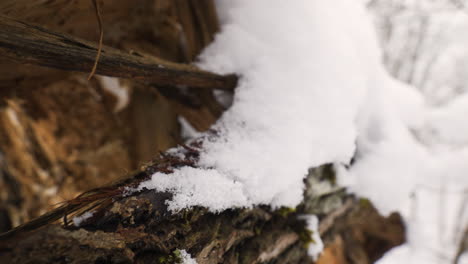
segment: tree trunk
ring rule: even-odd
[[[319,229],[326,247],[317,263],[372,263],[386,251],[404,241],[404,231],[401,219],[396,213],[386,218],[380,216],[369,201],[353,197],[333,184],[333,171],[330,165],[312,170],[307,180],[307,186],[320,182],[329,190],[318,194],[307,188],[304,201],[298,208],[274,210],[266,207],[228,210],[215,215],[202,208],[196,208],[173,214],[168,212],[164,202],[171,194],[144,190],[125,197],[121,191],[123,186],[133,185],[164,168],[164,164],[175,161],[157,154],[183,142],[178,116],[183,116],[196,130],[205,131],[218,119],[224,109],[214,98],[212,88],[230,90],[235,84],[235,76],[220,76],[198,70],[188,65],[205,46],[211,42],[219,27],[213,1],[206,0],[117,0],[98,1],[102,12],[105,48],[96,73],[125,78],[117,80],[99,76],[87,82],[87,75],[91,70],[99,36],[99,28],[92,1],[65,0],[39,1],[19,0],[2,0],[0,6],[0,99],[0,233],[22,224],[30,223],[1,238],[0,263],[178,263],[180,250],[186,250],[200,263],[309,263],[306,246],[312,242],[300,214],[317,214],[321,221]],[[29,29],[65,40],[59,50],[53,50],[46,38],[39,47],[48,52],[47,60],[55,65],[44,63],[34,45],[39,43],[37,35],[29,35]],[[72,213],[81,214],[87,211],[95,212],[78,228],[69,224]],[[21,23],[22,37],[8,42],[7,33]],[[161,79],[158,65],[163,65],[175,71]],[[58,209],[35,221],[28,222],[58,206]],[[125,62],[108,64],[115,57]],[[61,218],[64,225],[50,224]],[[94,189],[107,184],[112,187]],[[84,191],[81,197],[71,200]],[[178,166],[191,165],[183,162]],[[127,179],[118,181],[126,174]]]

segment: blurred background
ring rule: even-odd
[[[423,145],[435,154],[464,152],[468,142],[468,14],[467,1],[459,0],[371,0],[365,2],[373,18],[382,49],[384,65],[391,75],[401,81],[410,85],[407,89],[413,89],[422,95],[425,108],[429,109],[429,115],[413,133]],[[402,208],[407,214],[409,244],[392,251],[378,263],[468,263],[468,257],[462,254],[468,246],[467,218],[468,202],[468,171],[463,170],[456,172],[464,175],[465,181],[459,181],[455,187],[442,179],[438,185],[431,184],[415,186],[406,208]],[[447,170],[446,177],[450,177],[451,170]]]

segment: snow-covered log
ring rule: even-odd
[[[162,193],[144,189],[135,193],[130,190],[156,172],[168,173],[182,166],[191,166],[193,159],[164,155],[165,156],[130,178],[118,184],[93,190],[65,204],[61,207],[3,236],[1,245],[4,253],[0,259],[7,262],[24,263],[33,260],[39,263],[52,263],[60,260],[69,263],[160,263],[185,263],[180,252],[187,252],[198,264],[215,263],[311,263],[313,258],[319,263],[372,263],[378,259],[388,250],[404,242],[404,228],[402,220],[398,214],[393,214],[386,218],[381,216],[368,200],[356,198],[334,184],[334,172],[332,166],[328,165],[310,171],[306,181],[307,188],[304,194],[304,201],[296,208],[281,208],[275,211],[265,205],[247,209],[233,209],[214,214],[203,208],[187,209],[174,214],[168,210],[166,202],[171,199],[171,193]],[[64,226],[47,224],[60,218],[65,222]],[[197,154],[187,148],[185,157]],[[70,218],[67,214],[74,215],[78,210],[80,214]],[[311,188],[319,184],[321,189]]]
[[[149,86],[131,79],[139,74],[137,67],[127,74],[116,65],[101,74],[130,78],[124,81],[102,76],[88,82],[85,74],[20,64],[16,62],[32,62],[36,52],[24,53],[27,47],[10,40],[8,51],[11,60],[0,60],[0,189],[0,231],[9,231],[0,236],[0,263],[38,262],[43,263],[239,263],[310,263],[315,256],[317,263],[373,263],[387,251],[405,240],[403,221],[397,213],[383,218],[369,200],[358,198],[338,185],[333,162],[340,166],[351,158],[355,150],[357,111],[368,84],[374,82],[374,59],[362,70],[354,66],[355,60],[372,57],[372,42],[352,42],[359,37],[328,31],[344,29],[340,24],[328,23],[321,15],[331,13],[330,22],[339,17],[325,1],[317,1],[317,9],[311,7],[309,1],[299,2],[307,8],[279,1],[277,8],[256,12],[263,6],[250,1],[237,1],[256,8],[234,9],[244,24],[233,27],[220,39],[227,44],[241,44],[225,53],[221,44],[205,53],[201,66],[243,74],[237,94],[251,99],[246,105],[262,107],[244,110],[236,108],[244,116],[220,130],[207,131],[219,118],[233,95],[229,93],[213,94],[211,89],[186,89],[201,86],[187,79]],[[102,61],[117,49],[164,59],[185,68],[211,42],[219,28],[213,1],[110,0],[101,1],[105,44]],[[29,29],[34,23],[45,34],[68,34],[78,52],[83,51],[78,43],[86,43],[86,64],[74,69],[88,73],[94,62],[98,29],[91,1],[19,1],[0,2],[0,14],[8,17],[0,31],[18,23]],[[250,160],[243,155],[244,174],[231,170],[229,152],[223,152],[223,132],[246,124],[249,133],[232,133],[233,138],[252,139],[256,144]],[[235,149],[237,158],[251,146],[249,141],[232,141],[225,149]],[[197,143],[183,145],[187,131],[205,132]],[[199,159],[208,149],[205,144],[210,144],[213,155],[200,164]],[[187,201],[182,191],[186,186],[197,197]],[[169,181],[179,187],[158,186],[158,180]],[[253,24],[242,16],[255,20],[257,13],[262,19]],[[175,173],[183,169],[197,174],[184,173],[177,178]],[[287,11],[292,21],[278,19]],[[245,94],[251,88],[260,89],[258,94]],[[241,118],[259,115],[259,119],[246,121]],[[210,195],[209,203],[203,203],[202,195]],[[342,75],[341,66],[354,73]],[[31,40],[26,32],[18,41]],[[57,62],[58,52],[47,59]],[[217,155],[223,166],[215,168]],[[106,68],[106,64],[98,64],[98,71]],[[305,30],[293,36],[289,35],[298,29]],[[140,60],[127,53],[124,58]],[[272,30],[269,26],[273,20],[277,26]],[[209,57],[220,59],[209,64]],[[262,95],[272,95],[269,102]],[[276,142],[262,140],[274,138]],[[295,131],[290,135],[282,132]]]

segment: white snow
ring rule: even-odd
[[[151,182],[145,183],[145,187],[174,191],[175,197],[169,204],[173,211],[195,205],[204,205],[215,211],[233,207],[247,207],[257,204],[294,207],[302,200],[303,180],[308,168],[331,162],[349,162],[355,150],[356,128],[356,118],[369,88],[378,82],[374,73],[379,64],[379,54],[371,26],[367,21],[367,16],[363,8],[350,0],[316,1],[297,1],[293,4],[285,1],[244,1],[218,1],[219,12],[223,22],[222,31],[200,57],[199,65],[205,69],[221,73],[235,72],[242,77],[236,90],[232,106],[214,127],[220,136],[204,142],[203,151],[198,165],[203,169],[183,169],[170,176],[154,175]],[[278,19],[286,14],[289,19]]]
[[[169,209],[175,211],[188,207],[197,206],[204,206],[209,208],[214,211],[220,211],[227,208],[234,207],[247,206],[247,198],[244,194],[242,188],[242,184],[233,180],[223,176],[218,171],[211,169],[200,169],[188,167],[184,167],[181,169],[177,170],[172,174],[157,173],[153,175],[151,180],[141,183],[139,188],[155,189],[157,191],[169,191],[175,195],[169,205]],[[228,199],[223,199],[224,196]]]
[[[187,252],[185,251],[187,250],[179,250],[180,255],[182,259],[182,263],[180,264],[197,264],[197,261],[191,257],[191,255]]]
[[[83,215],[76,216],[73,218],[73,222],[76,227],[79,227],[83,222],[84,221],[88,219],[93,216],[93,212],[92,211],[88,211],[82,214]]]
[[[414,97],[408,107],[402,107],[402,102],[408,103],[409,93],[414,94],[415,90],[409,87],[395,99],[401,98],[401,102],[396,102],[383,91],[373,100],[379,100],[376,107],[369,111],[358,137],[358,154],[355,163],[350,170],[340,169],[339,177],[341,184],[348,186],[351,190],[371,199],[384,215],[392,211],[399,211],[404,217],[407,224],[408,244],[389,254],[380,263],[447,263],[455,254],[460,232],[455,229],[468,223],[468,215],[458,215],[466,205],[460,199],[467,187],[468,153],[466,130],[462,117],[466,114],[464,102],[468,102],[463,95],[446,106],[436,108],[424,106],[419,97]],[[393,82],[386,81],[387,86]],[[393,86],[387,88],[388,92]]]
[[[468,264],[468,253],[465,253],[460,257],[459,262],[458,264]]]
[[[129,87],[120,83],[119,79],[114,77],[100,76],[96,76],[102,86],[102,88],[116,97],[117,101],[113,109],[115,113],[116,113],[122,110],[128,105],[129,101]]]
[[[305,220],[306,220],[307,228],[311,233],[311,237],[312,241],[308,246],[308,255],[315,261],[317,260],[324,248],[324,246],[323,242],[320,237],[319,232],[319,220],[317,216],[313,215],[303,215],[299,217]]]
[[[185,167],[169,175],[158,173],[139,187],[174,193],[168,209],[175,211],[194,206],[204,206],[215,212],[234,207],[248,207],[261,204],[294,207],[302,200],[303,180],[308,168],[334,162],[339,172],[339,181],[353,191],[372,200],[384,214],[399,209],[408,224],[408,244],[388,254],[380,263],[436,263],[439,251],[453,253],[453,228],[468,218],[454,213],[463,203],[452,197],[454,193],[461,193],[467,184],[468,162],[468,126],[464,116],[468,109],[468,94],[446,105],[435,108],[427,104],[427,99],[416,89],[390,77],[383,68],[375,34],[364,8],[359,2],[351,0],[300,0],[292,1],[270,0],[221,0],[217,2],[222,25],[222,31],[200,57],[199,67],[219,73],[236,73],[241,77],[231,106],[213,128],[218,132],[216,137],[206,136],[197,169]],[[348,169],[344,168],[353,156],[356,162]],[[309,250],[313,256],[322,249],[317,247]]]
[[[468,110],[468,94],[462,94],[452,100],[445,105],[434,108],[428,113],[426,128],[423,130],[426,134],[426,139],[433,145],[451,146],[455,148],[465,147],[468,143],[468,122],[466,122]]]
[[[233,100],[233,96],[231,92],[219,90],[215,90],[214,89],[213,94],[218,102],[223,106],[226,108],[230,107],[232,104]]]
[[[203,134],[199,132],[194,128],[191,125],[184,117],[180,116],[178,118],[179,123],[181,126],[181,137],[184,139],[191,139],[199,137],[203,136],[201,135]]]

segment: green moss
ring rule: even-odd
[[[302,220],[294,227],[293,228],[294,232],[298,235],[300,241],[304,248],[308,248],[311,243],[315,244],[316,242],[312,237],[312,236],[314,233],[315,232],[307,228],[307,226],[306,221]]]
[[[300,241],[303,243],[304,247],[309,248],[307,247],[311,244],[309,243],[316,243],[313,239],[312,237],[313,231],[310,230],[306,228],[305,229],[298,233]]]
[[[173,255],[174,259],[176,262],[177,263],[182,263],[183,259],[182,258],[182,254],[180,250],[179,249],[175,249],[177,250],[173,251]]]
[[[157,264],[181,264],[183,261],[181,251],[178,249],[174,251],[173,250],[172,254],[159,256],[156,261]]]
[[[360,207],[365,208],[371,208],[372,206],[372,204],[370,200],[366,198],[361,198],[360,197],[359,202]]]
[[[277,212],[280,216],[285,217],[286,217],[291,214],[296,212],[296,208],[286,207],[281,207],[280,209],[276,210],[276,214]]]
[[[262,233],[262,229],[261,228],[256,226],[254,229],[255,235],[257,235],[257,236],[261,234]]]

